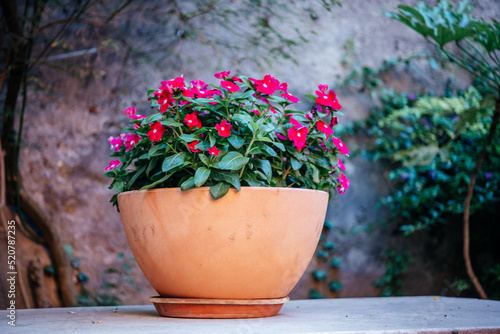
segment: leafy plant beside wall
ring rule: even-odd
[[[403,23],[424,37],[447,57],[447,59],[461,68],[468,71],[482,82],[483,86],[482,96],[484,101],[494,101],[494,108],[492,113],[484,112],[484,108],[472,108],[460,115],[458,122],[462,127],[456,126],[455,130],[458,134],[461,128],[473,127],[484,122],[488,130],[482,140],[477,140],[479,154],[473,154],[475,161],[474,166],[467,179],[468,183],[463,210],[464,241],[463,245],[465,264],[468,276],[481,298],[488,298],[474,272],[470,257],[470,215],[473,208],[472,200],[474,193],[477,198],[479,191],[476,186],[476,179],[480,176],[479,172],[488,153],[495,152],[498,146],[494,140],[497,127],[500,117],[500,59],[498,54],[500,50],[500,23],[496,21],[488,22],[483,19],[478,19],[472,16],[473,7],[466,0],[462,0],[455,8],[448,0],[440,0],[436,6],[432,7],[422,2],[413,7],[401,5],[393,12],[384,12],[387,16]],[[452,140],[457,139],[456,135]]]

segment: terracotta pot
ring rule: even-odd
[[[325,192],[305,189],[242,187],[240,192],[232,188],[223,199],[213,200],[207,188],[197,188],[184,192],[177,188],[125,192],[117,196],[124,229],[131,249],[139,266],[150,283],[161,297],[221,299],[254,299],[283,298],[292,290],[308,266],[318,243],[326,213],[329,195]]]

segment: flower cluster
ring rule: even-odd
[[[114,179],[110,186],[118,192],[167,187],[179,187],[184,190],[207,185],[214,199],[223,197],[232,186],[239,190],[241,186],[301,187],[345,193],[349,186],[349,180],[344,174],[343,156],[348,156],[349,151],[344,143],[334,135],[333,127],[338,123],[337,114],[341,107],[334,92],[325,85],[319,85],[315,95],[305,95],[314,103],[309,112],[294,110],[292,106],[300,100],[288,91],[288,83],[282,83],[269,74],[262,79],[232,76],[229,71],[214,74],[220,81],[218,85],[210,85],[201,80],[186,82],[183,76],[161,82],[160,88],[148,90],[150,106],[158,111],[147,116],[137,114],[134,106],[123,111],[130,123],[119,136],[109,138],[114,159],[105,169],[105,175]],[[116,194],[112,200],[116,205]]]

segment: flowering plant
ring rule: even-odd
[[[305,95],[315,103],[309,112],[293,110],[292,106],[300,100],[288,92],[288,86],[268,74],[261,80],[239,76],[230,76],[230,71],[214,74],[220,81],[218,86],[207,84],[199,79],[187,84],[182,76],[162,82],[160,88],[148,90],[150,107],[159,111],[148,116],[138,115],[134,106],[124,111],[130,120],[129,125],[118,137],[110,137],[113,161],[105,168],[105,176],[114,178],[110,186],[118,193],[125,191],[158,188],[179,187],[183,190],[209,185],[212,198],[218,199],[224,196],[232,186],[239,190],[241,186],[298,187],[330,191],[330,196],[335,190],[342,195],[349,186],[349,181],[342,171],[345,170],[340,155],[348,156],[348,150],[341,140],[333,136],[333,128],[337,123],[337,115],[341,107],[334,92],[325,85],[319,85],[315,95]],[[116,205],[116,194],[111,201]]]

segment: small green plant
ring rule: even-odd
[[[401,288],[403,281],[403,275],[407,272],[409,263],[411,262],[411,258],[406,251],[401,252],[397,252],[391,249],[386,254],[386,271],[383,276],[375,281],[374,285],[381,288],[380,296],[386,297],[389,296],[401,296],[402,294]]]
[[[130,264],[136,261],[133,257],[126,258],[123,253],[119,252],[117,256],[119,264],[119,268],[108,268],[104,271],[105,275],[103,288],[93,293],[85,287],[85,284],[88,280],[87,276],[80,272],[78,279],[82,283],[81,294],[77,297],[77,301],[80,306],[110,306],[123,305],[123,302],[120,296],[124,293],[123,290],[125,286],[129,286],[140,292],[141,291],[140,287],[135,282],[131,276],[131,272],[132,268]]]
[[[327,239],[334,226],[330,221],[325,221],[318,246],[316,250],[315,256],[318,262],[317,267],[311,274],[317,286],[316,288],[311,288],[309,291],[309,298],[313,299],[326,298],[327,293],[337,293],[342,287],[342,283],[336,279],[338,275],[337,270],[341,266],[341,262],[339,258],[335,256],[335,244]]]

